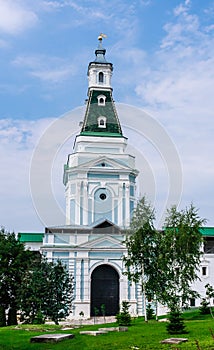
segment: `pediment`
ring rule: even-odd
[[[119,160],[115,159],[114,160],[104,156],[97,158],[81,164],[81,168],[86,168],[89,170],[103,170],[105,169],[110,171],[111,170],[117,169],[118,170],[130,170],[131,168],[127,165]]]
[[[101,238],[97,238],[95,234],[95,238],[90,241],[83,244],[78,247],[85,248],[87,248],[91,250],[96,249],[117,249],[123,250],[125,247],[120,240],[117,239],[113,237],[107,235]]]
[[[108,219],[101,219],[99,220],[98,220],[94,222],[93,223],[91,226],[93,228],[100,228],[111,227],[115,227],[116,229],[120,229],[119,226],[118,226],[112,222]]]

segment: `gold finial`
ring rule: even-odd
[[[102,41],[103,38],[107,38],[107,35],[103,33],[100,33],[99,37],[98,35],[98,40]]]

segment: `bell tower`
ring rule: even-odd
[[[102,42],[104,34],[101,34],[98,38],[98,47],[95,51],[95,59],[88,66],[88,99],[84,119],[80,133],[76,138],[74,146],[74,152],[68,156],[67,164],[64,167],[64,179],[66,203],[66,225],[91,226],[94,222],[98,222],[108,220],[123,228],[128,227],[134,207],[135,201],[135,183],[138,172],[135,168],[135,157],[126,153],[127,138],[123,136],[122,130],[113,99],[112,94],[111,80],[113,69],[112,63],[108,62],[105,57],[106,51],[103,47]]]

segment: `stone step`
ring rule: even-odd
[[[66,339],[71,339],[75,336],[72,334],[45,334],[43,335],[35,336],[30,339],[30,342],[33,343],[45,343],[50,342],[54,343],[59,342]]]
[[[99,331],[80,331],[80,334],[83,334],[95,336],[102,334],[106,334],[109,332],[105,331],[97,330]]]
[[[183,342],[187,342],[189,340],[186,338],[170,338],[166,339],[160,342],[160,343],[165,344],[179,344]]]

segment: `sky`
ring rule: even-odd
[[[136,166],[140,171],[138,183],[138,196],[146,195],[155,207],[159,227],[168,204],[176,204],[181,209],[193,203],[198,210],[199,216],[207,219],[207,226],[214,226],[214,166],[213,162],[214,144],[214,97],[214,0],[186,0],[102,0],[98,1],[86,0],[0,0],[0,159],[1,163],[0,178],[0,224],[10,231],[44,232],[44,226],[63,224],[61,216],[55,213],[51,203],[56,201],[59,211],[64,212],[63,164],[67,162],[67,155],[72,152],[75,135],[79,133],[78,122],[83,119],[88,85],[86,69],[95,56],[94,52],[98,44],[97,37],[101,32],[108,36],[103,40],[107,60],[113,63],[114,68],[112,80],[113,92],[124,134],[129,140],[129,150],[136,155]]]

